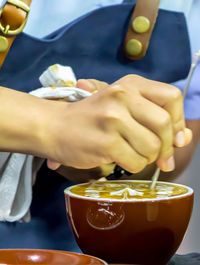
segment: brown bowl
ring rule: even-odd
[[[6,249],[4,250],[0,250],[0,264],[5,265],[42,265],[96,265],[108,265],[107,263],[97,258],[90,256],[82,254],[60,251],[52,250],[48,250],[26,249]]]
[[[65,189],[65,194],[67,214],[77,242],[83,252],[103,259],[109,263],[118,263],[148,265],[162,265],[166,264],[178,248],[187,229],[189,221],[191,216],[193,204],[193,192],[191,188],[178,184],[168,183],[172,185],[182,186],[187,189],[187,193],[168,198],[144,199],[132,199],[128,200],[122,199],[110,199],[80,196],[69,191],[73,187]],[[134,182],[130,180],[122,182]]]

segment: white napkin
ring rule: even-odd
[[[11,222],[18,221],[23,221],[28,222],[30,219],[30,214],[29,210],[32,199],[32,186],[35,181],[35,177],[37,172],[44,160],[29,155],[14,153],[1,152],[0,155],[0,221],[7,221]],[[62,99],[66,101],[77,101],[82,99],[91,95],[90,92],[79,89],[75,87],[76,83],[76,79],[72,69],[68,66],[62,66],[58,64],[51,66],[41,75],[39,79],[42,85],[47,87],[43,87],[30,92],[30,94],[38,97],[50,99]]]

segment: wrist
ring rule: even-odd
[[[0,88],[0,151],[11,152],[15,152],[31,154],[36,155],[42,157],[46,157],[46,152],[48,141],[46,139],[48,135],[48,123],[50,123],[53,118],[51,105],[55,105],[49,101],[32,96],[28,94],[1,87]]]

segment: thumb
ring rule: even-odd
[[[47,159],[47,167],[52,170],[57,170],[61,165],[61,164],[53,160]]]
[[[93,79],[79,79],[77,82],[76,87],[90,92],[92,93],[102,89],[108,86],[108,84],[106,82],[100,81]]]

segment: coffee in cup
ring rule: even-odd
[[[186,186],[178,184],[163,182],[158,182],[154,189],[150,190],[151,181],[141,181],[126,180],[122,181],[111,181],[88,183],[73,186],[66,189],[65,192],[67,214],[73,230],[77,243],[84,253],[102,258],[109,263],[119,263],[146,265],[162,265],[166,264],[179,247],[187,228],[192,211],[193,201],[193,193],[192,189]]]

